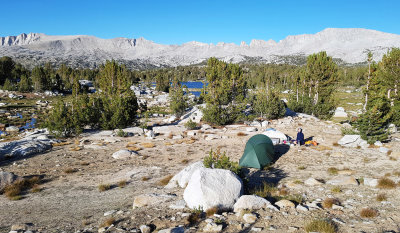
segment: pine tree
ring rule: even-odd
[[[22,75],[18,84],[18,90],[21,92],[28,92],[32,90],[31,86],[30,81],[24,74],[23,77]]]
[[[391,117],[390,108],[390,104],[389,100],[384,97],[375,101],[373,106],[361,115],[356,123],[358,129],[363,140],[367,140],[368,144],[372,144],[376,141],[385,141],[388,137],[388,133],[387,129],[390,122]]]
[[[204,117],[205,121],[215,124],[222,125],[235,121],[244,109],[245,107],[246,83],[244,79],[242,69],[236,64],[228,64],[215,58],[210,58],[207,63],[206,79],[208,83],[207,87],[205,87],[204,99],[207,104],[205,109],[203,109]]]
[[[332,57],[327,56],[326,52],[322,50],[322,52],[308,56],[306,65],[303,72],[300,72],[300,77],[296,77],[296,84],[295,86],[296,90],[292,90],[296,93],[296,98],[292,97],[289,106],[310,114],[313,114],[318,117],[324,119],[330,118],[333,114],[334,110],[336,106],[334,98],[334,93],[336,85],[338,81],[338,70],[337,66],[333,61]],[[292,103],[295,98],[296,102]]]
[[[12,91],[16,90],[16,88],[13,83],[10,79],[6,79],[2,88],[5,90]]]
[[[283,102],[279,97],[278,93],[275,92],[270,90],[268,94],[266,89],[260,89],[257,93],[253,104],[253,108],[256,113],[259,114],[260,117],[268,119],[277,119],[285,116],[286,111],[285,105]]]
[[[188,100],[181,85],[175,77],[172,87],[169,89],[170,105],[171,111],[178,117],[182,116],[188,106],[187,100],[188,102]]]

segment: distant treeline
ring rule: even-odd
[[[75,82],[79,80],[92,80],[98,87],[99,72],[104,66],[94,69],[74,69],[63,64],[56,69],[51,63],[47,63],[43,66],[36,66],[31,70],[16,62],[9,57],[2,57],[0,60],[0,85],[1,89],[24,92],[41,92],[47,90],[56,90],[62,92],[71,92]],[[292,89],[295,84],[296,77],[301,73],[304,66],[300,66],[283,64],[241,64],[244,74],[245,79],[249,88],[254,88],[266,84],[277,89],[284,90]],[[136,83],[140,81],[146,83],[157,82],[157,90],[168,91],[171,82],[175,79],[179,81],[205,80],[206,74],[206,66],[178,66],[178,67],[147,70],[130,70],[125,68],[127,77],[132,83]],[[338,85],[343,86],[353,86],[358,87],[365,85],[365,81],[367,76],[367,66],[342,67],[338,66]]]

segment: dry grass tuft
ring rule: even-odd
[[[332,146],[338,147],[341,145],[337,142],[335,142],[331,144],[334,145]]]
[[[146,181],[150,180],[150,177],[145,176],[141,178],[142,181]]]
[[[390,156],[391,155],[393,151],[392,150],[388,150],[387,155]]]
[[[296,168],[299,170],[305,170],[307,168],[304,166],[300,166]]]
[[[188,144],[192,144],[197,141],[195,140],[197,139],[192,138],[185,140],[185,143]]]
[[[53,148],[54,147],[61,146],[69,145],[73,143],[72,142],[66,141],[66,142],[52,143]]]
[[[337,186],[334,187],[330,190],[335,193],[339,193],[342,192],[341,188]]]
[[[154,148],[155,146],[155,144],[153,143],[141,143],[141,146],[145,148]]]
[[[172,178],[174,176],[170,175],[168,175],[166,176],[159,181],[158,184],[163,186],[167,185]]]
[[[327,146],[321,145],[316,146],[312,147],[314,150],[321,151],[332,150],[332,148]]]
[[[212,207],[206,210],[206,216],[208,217],[213,216],[213,215],[218,213],[219,210],[218,207]]]
[[[123,188],[127,185],[127,181],[126,180],[122,180],[118,182],[118,186],[119,188]]]
[[[172,139],[174,135],[173,133],[169,133],[169,136],[168,134],[167,138]]]
[[[36,193],[41,191],[42,190],[38,184],[37,184],[33,185],[33,186],[30,191],[32,192],[30,193]]]
[[[173,143],[169,142],[164,142],[164,145],[169,146],[173,145]]]
[[[238,132],[237,135],[238,136],[247,136],[247,134],[242,132]]]
[[[388,178],[382,178],[378,180],[378,184],[377,187],[383,189],[392,189],[396,188],[396,183],[392,180]]]
[[[393,172],[393,175],[396,176],[400,176],[400,171],[397,171]]]
[[[368,148],[378,148],[380,147],[373,144],[369,144]]]
[[[78,169],[74,168],[67,168],[63,171],[65,172],[63,173],[70,174],[74,173],[78,171]]]
[[[127,149],[133,151],[137,151],[135,152],[142,150],[142,148],[135,146],[129,146],[131,147],[127,147]]]
[[[36,187],[41,181],[40,177],[36,176],[29,178],[22,178],[9,185],[6,186],[3,190],[4,195],[11,200],[19,200],[23,198],[22,195],[25,191],[33,188],[34,186],[36,191],[37,191],[37,187]]]
[[[100,228],[104,227],[108,227],[115,223],[116,219],[115,221],[115,218],[111,217],[109,218],[108,218],[105,220],[104,221],[100,226]]]
[[[264,198],[269,197],[278,190],[275,186],[275,185],[269,183],[263,182],[263,186],[260,188],[253,191],[252,190],[252,194],[259,196]]]
[[[73,151],[78,151],[82,150],[82,147],[78,146],[74,146],[76,147],[72,147],[68,150]]]
[[[182,162],[180,163],[184,164],[188,164],[189,160],[188,159],[184,159],[180,161]]]
[[[378,215],[378,211],[374,209],[370,208],[363,208],[360,212],[360,216],[364,218],[373,218],[377,216]]]
[[[127,147],[134,146],[138,143],[134,141],[130,141],[132,142],[128,142],[126,146]]]
[[[331,175],[337,175],[339,170],[337,168],[331,167],[327,169],[327,172]]]
[[[98,186],[98,190],[101,192],[106,191],[110,189],[111,189],[111,185],[109,184],[101,184]]]
[[[386,194],[382,193],[380,194],[378,194],[376,198],[377,201],[381,202],[382,201],[386,201],[387,199],[387,198]]]
[[[320,219],[316,219],[307,223],[304,228],[306,232],[312,232],[329,233],[333,233],[337,232],[336,226],[331,222],[327,220]]]
[[[200,221],[201,217],[201,213],[196,212],[192,212],[194,213],[191,213],[188,217],[185,222],[186,222],[187,225],[191,226],[196,224]]]
[[[328,209],[332,208],[333,204],[338,205],[341,203],[336,199],[334,198],[327,198],[322,202],[322,206],[324,209]]]
[[[91,165],[90,164],[90,163],[86,161],[84,161],[80,163],[80,165],[85,166]]]

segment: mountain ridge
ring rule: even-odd
[[[250,60],[266,63],[279,63],[286,62],[281,58],[288,57],[304,56],[321,51],[326,51],[329,55],[346,63],[353,64],[366,61],[366,55],[370,50],[374,55],[375,60],[380,60],[383,54],[393,47],[400,47],[400,35],[368,29],[354,28],[327,28],[314,34],[291,35],[279,41],[254,39],[248,44],[241,42],[240,44],[220,42],[216,44],[192,41],[176,45],[159,44],[144,38],[128,38],[120,37],[109,39],[104,39],[87,35],[69,35],[65,36],[49,35],[41,33],[23,33],[17,36],[0,37],[0,56],[10,56],[25,65],[31,66],[48,62],[57,63],[66,63],[73,66],[92,68],[100,65],[106,60],[114,59],[127,64],[133,68],[174,67],[173,66],[198,64],[212,56],[230,62],[238,63]]]

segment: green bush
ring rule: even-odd
[[[117,134],[118,137],[126,137],[127,135],[128,134],[121,129],[118,129]]]
[[[365,140],[370,144],[372,144],[376,141],[383,141],[387,140],[388,136],[388,127],[390,120],[392,116],[392,112],[390,112],[390,102],[385,98],[379,98],[372,102],[375,104],[368,108],[367,107],[367,111],[362,114],[356,122],[357,128],[360,132],[361,138]]]
[[[347,135],[357,135],[360,133],[357,130],[351,127],[342,127],[341,130],[342,136]]]
[[[219,150],[215,152],[211,150],[209,153],[209,156],[205,157],[203,161],[204,166],[207,168],[224,169],[229,170],[240,176],[241,174],[241,168],[237,162],[232,162],[228,156],[226,156],[226,152],[221,153]]]
[[[197,128],[197,123],[193,122],[190,118],[189,121],[188,120],[185,124],[185,127],[190,130],[193,130]]]
[[[254,102],[253,103],[253,108],[254,110],[260,117],[268,119],[277,119],[285,116],[286,110],[284,102],[282,101],[277,93],[271,91],[268,93],[266,93],[266,90],[260,90],[257,94]]]

